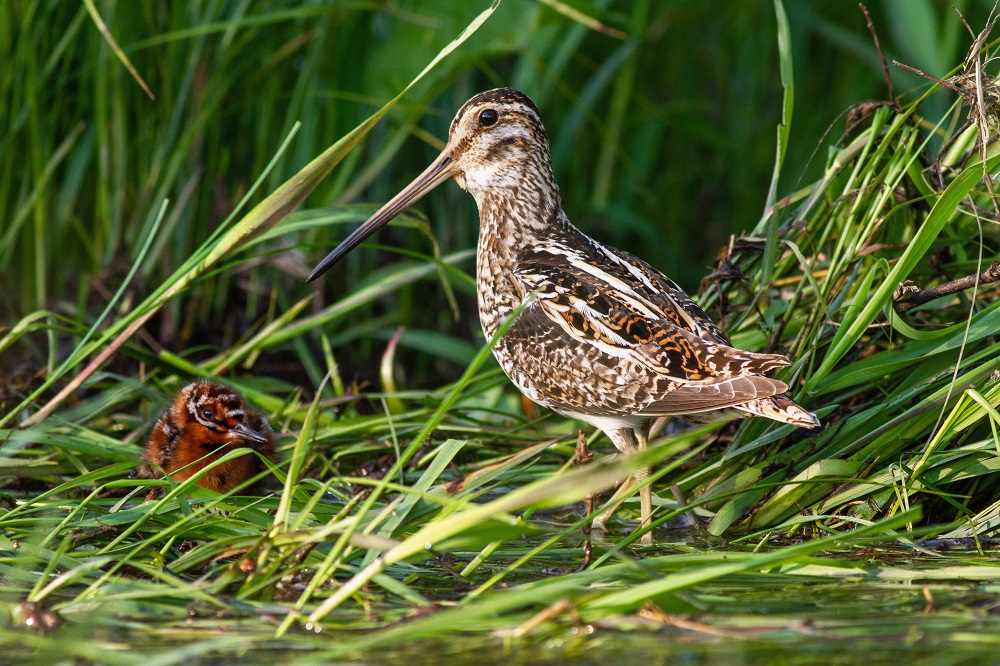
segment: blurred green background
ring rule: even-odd
[[[157,98],[148,98],[101,35],[83,3],[11,0],[0,12],[0,225],[0,325],[7,326],[33,311],[47,309],[79,322],[92,322],[131,266],[164,198],[171,200],[167,216],[123,308],[159,284],[216,228],[258,176],[297,121],[302,126],[253,201],[258,201],[398,92],[488,3],[477,1],[317,2],[242,1],[160,2],[97,1],[93,5]],[[782,100],[774,6],[771,2],[505,0],[487,24],[404,99],[309,198],[297,217],[347,211],[336,225],[315,225],[254,247],[258,258],[200,280],[145,327],[147,343],[194,356],[201,348],[225,346],[311,291],[302,278],[353,226],[422,170],[441,147],[454,111],[471,95],[489,87],[514,86],[527,92],[540,107],[552,140],[554,164],[568,214],[586,233],[639,254],[693,292],[729,236],[753,227],[762,214],[772,173]],[[853,1],[797,0],[787,2],[795,70],[795,102],[790,144],[777,195],[783,196],[817,178],[826,150],[844,131],[844,112],[862,100],[886,98],[883,73],[862,13]],[[372,377],[385,341],[398,324],[408,326],[402,348],[437,350],[434,360],[416,355],[405,363],[417,384],[453,375],[478,344],[473,290],[459,284],[460,320],[454,320],[440,285],[430,277],[344,321],[334,334],[345,373]],[[942,77],[963,56],[969,42],[952,4],[979,30],[991,4],[985,1],[873,0],[868,4],[886,55]],[[443,253],[474,247],[478,230],[473,199],[450,184],[419,204]],[[401,259],[388,249],[358,251],[326,277],[318,302],[332,300]],[[403,223],[372,239],[377,244],[429,254],[428,237]],[[26,344],[6,353],[7,372],[41,367],[47,352]],[[926,88],[922,78],[892,67],[897,95]],[[297,357],[275,354],[271,373],[295,375]]]

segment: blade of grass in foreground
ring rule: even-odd
[[[787,15],[781,0],[774,0],[777,28],[780,74],[783,91],[782,117],[777,129],[776,153],[773,172],[765,206],[766,226],[765,235],[766,239],[761,282],[767,285],[770,281],[778,247],[778,225],[779,209],[774,205],[777,197],[778,182],[788,145],[794,102],[794,82],[790,30]]]

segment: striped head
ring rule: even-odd
[[[251,445],[269,442],[267,434],[254,429],[247,424],[248,408],[242,396],[231,388],[222,384],[211,382],[196,382],[185,387],[176,397],[171,408],[174,422],[191,438],[207,442],[217,442],[234,441]]]
[[[450,127],[448,143],[442,156],[449,161],[447,169],[459,185],[479,199],[481,194],[493,188],[510,188],[523,186],[527,174],[547,174],[551,173],[549,142],[537,108],[530,98],[522,92],[507,87],[481,93],[471,98],[458,112]]]
[[[317,265],[307,281],[314,280],[365,239],[441,183],[453,179],[476,198],[481,210],[489,193],[521,191],[538,211],[556,212],[559,208],[558,188],[552,175],[549,142],[536,105],[524,93],[510,88],[500,88],[481,93],[468,100],[457,113],[451,125],[448,141],[443,151],[425,171],[381,208]]]

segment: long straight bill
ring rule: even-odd
[[[454,176],[455,172],[452,167],[453,159],[446,153],[442,153],[424,172],[381,208],[320,262],[312,272],[306,282],[311,282],[316,279],[369,236],[382,227],[423,196],[438,185]]]

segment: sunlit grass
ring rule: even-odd
[[[56,241],[81,221],[42,225],[48,208],[27,185],[0,189],[18,211],[0,235],[0,263],[6,271],[29,264],[22,235],[31,230],[42,250],[11,302],[34,303],[0,332],[0,351],[33,372],[5,380],[0,429],[0,605],[13,618],[0,634],[11,658],[170,663],[219,657],[402,660],[427,651],[459,661],[484,651],[552,657],[663,654],[834,655],[846,641],[865,654],[882,654],[888,644],[927,657],[995,651],[1000,467],[1000,307],[991,284],[897,314],[893,292],[907,278],[924,287],[978,271],[996,254],[997,234],[983,172],[998,168],[992,140],[983,166],[972,133],[957,134],[966,110],[956,104],[939,123],[922,98],[874,109],[840,141],[830,141],[820,177],[783,200],[727,252],[700,297],[742,348],[780,350],[796,362],[780,376],[827,427],[809,433],[761,420],[664,430],[643,455],[573,463],[578,425],[550,414],[529,416],[482,341],[452,319],[474,296],[471,244],[442,252],[443,228],[411,216],[394,225],[408,240],[382,265],[362,249],[344,275],[311,292],[302,284],[306,265],[371,209],[335,202],[379,176],[364,166],[394,161],[424,109],[423,85],[443,85],[445,66],[492,29],[489,14],[467,16],[396,88],[364,98],[380,111],[346,121],[304,103],[333,36],[367,23],[356,12],[334,6],[225,17],[211,4],[192,34],[179,22],[157,40],[167,48],[189,38],[214,54],[208,35],[225,36],[232,48],[215,53],[212,87],[175,59],[149,83],[184,81],[183,89],[158,95],[176,121],[147,128],[149,183],[129,180],[124,138],[107,128],[146,122],[110,91],[94,102],[104,124],[69,134],[30,182],[41,188],[57,171],[65,180],[55,206],[66,210],[91,154],[100,153],[101,181],[88,195],[101,221],[85,244],[61,255]],[[186,483],[127,478],[150,426],[178,388],[195,376],[222,376],[269,415],[283,454],[266,497],[218,496]],[[238,158],[235,148],[197,131],[223,114],[259,25],[318,16],[328,18],[274,50],[265,72],[302,50],[301,75],[290,92],[266,88],[259,94],[290,103],[258,110],[269,148],[252,151],[256,175],[214,228],[192,214],[198,181]],[[641,464],[653,464],[655,547],[638,548],[634,502],[625,502],[584,563],[582,498],[608,489]],[[610,206],[614,155],[625,145],[624,110],[614,106],[591,196]],[[355,349],[379,357],[400,315],[413,318],[394,353],[382,356],[382,392],[355,382]],[[568,50],[598,23],[645,30],[648,8],[640,2],[633,15],[593,12],[560,33]],[[94,291],[65,277],[84,264],[107,266],[118,253],[125,256]],[[46,144],[45,116],[15,114],[15,129],[31,126],[30,138]],[[186,150],[205,143],[203,167],[182,179]],[[627,101],[638,76],[631,63],[611,90]],[[82,6],[65,17],[69,37],[91,27]],[[360,143],[379,131],[399,134],[365,157]],[[375,124],[394,105],[409,118],[400,129]],[[49,634],[24,629],[27,617],[42,623],[47,612],[60,625]],[[592,88],[562,120],[583,122]],[[98,36],[86,61],[114,62]],[[313,154],[314,134],[325,122],[337,131]],[[439,385],[405,381],[422,365]],[[929,170],[942,144],[941,184]],[[418,294],[433,287],[439,315]],[[148,43],[128,52],[139,68]],[[427,63],[425,83],[405,85]],[[601,453],[607,445],[596,432],[588,440]],[[93,83],[113,87],[100,68]],[[90,151],[70,158],[77,141]]]

